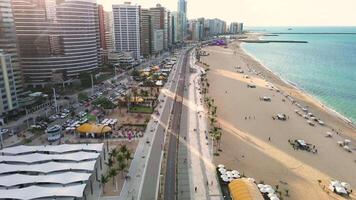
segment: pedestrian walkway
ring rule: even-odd
[[[190,86],[188,92],[188,105],[189,109],[187,118],[188,122],[188,135],[189,163],[190,180],[191,190],[191,199],[222,199],[222,197],[217,180],[214,164],[212,162],[213,158],[209,146],[209,140],[207,126],[207,117],[205,113],[201,94],[199,94],[200,82],[200,77],[201,71],[199,67],[194,64],[195,62],[194,56],[191,57],[191,66],[196,69],[196,73],[191,75],[189,79]]]

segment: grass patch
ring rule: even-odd
[[[139,106],[133,106],[132,108],[131,106],[129,112],[138,113],[146,113],[150,114],[153,113],[153,108],[149,107]]]

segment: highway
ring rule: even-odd
[[[162,151],[162,147],[164,144],[166,129],[168,125],[171,114],[172,109],[175,103],[175,98],[174,96],[180,83],[184,59],[186,54],[185,49],[179,58],[179,59],[176,65],[176,68],[172,77],[170,77],[171,84],[169,88],[167,93],[173,96],[167,96],[158,120],[159,122],[156,129],[154,131],[154,135],[151,143],[151,147],[146,165],[143,176],[143,180],[139,194],[139,199],[146,200],[153,200],[157,199],[158,194],[160,171],[161,167]]]
[[[176,187],[177,180],[176,182],[177,168],[177,153],[178,141],[180,129],[180,125],[182,109],[183,96],[185,83],[185,77],[187,64],[187,60],[189,52],[188,50],[183,57],[183,60],[180,74],[178,82],[178,86],[173,107],[173,115],[170,132],[168,132],[170,135],[170,139],[168,148],[167,161],[165,176],[165,180],[164,199],[167,200],[171,200],[176,199],[176,191],[177,185]]]

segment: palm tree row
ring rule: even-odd
[[[218,151],[221,151],[220,144],[221,139],[222,135],[222,131],[220,127],[217,124],[217,106],[214,105],[214,102],[215,103],[213,98],[207,97],[208,89],[210,85],[205,75],[202,75],[201,77],[202,91],[205,97],[204,100],[208,108],[208,113],[210,124],[210,128],[209,133],[213,140],[213,146],[215,141],[217,146],[216,150],[215,155],[219,155]]]
[[[122,145],[119,149],[116,148],[111,150],[109,154],[108,162],[105,164],[107,164],[109,168],[106,175],[101,175],[101,182],[103,185],[103,192],[105,192],[104,189],[106,183],[112,178],[113,184],[115,187],[116,180],[116,176],[121,172],[123,179],[126,168],[129,166],[129,163],[132,158],[132,154],[130,150],[128,149],[126,145]]]

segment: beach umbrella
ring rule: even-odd
[[[348,139],[346,139],[344,140],[345,144],[349,144],[351,141]]]
[[[268,188],[273,189],[271,185],[266,185],[268,184],[264,185],[264,188],[268,189],[270,189]]]
[[[278,196],[274,193],[269,193],[267,196],[270,198],[276,197]]]
[[[226,174],[228,177],[233,177],[233,173],[231,171],[227,171]]]
[[[226,167],[222,164],[219,164],[218,166],[219,168],[223,168]]]
[[[234,174],[239,174],[237,175],[241,174],[236,170],[234,170],[230,171]]]
[[[226,175],[221,175],[220,177],[223,179],[227,179],[229,177]]]
[[[274,196],[269,199],[271,200],[278,200],[280,199],[276,196]]]
[[[236,174],[233,174],[232,177],[235,178],[240,178],[240,175]]]
[[[260,187],[260,192],[263,193],[268,193],[267,188],[263,187],[261,189]]]
[[[227,170],[223,168],[220,168],[218,169],[221,174],[225,174]]]
[[[270,188],[266,188],[268,193],[270,194],[274,194],[275,193],[274,189]]]
[[[260,189],[264,187],[264,184],[257,184],[257,187]]]

